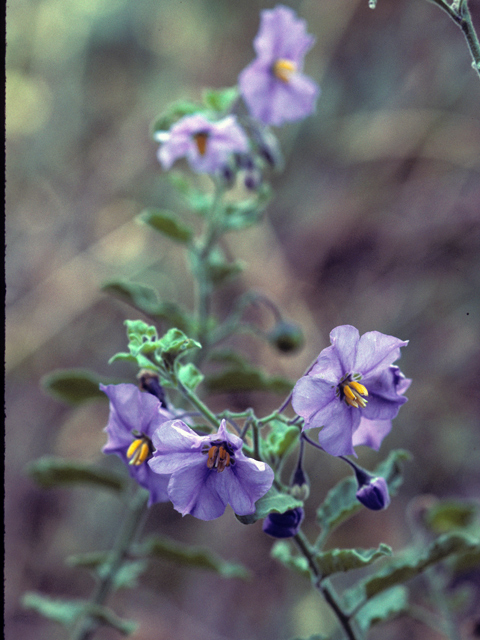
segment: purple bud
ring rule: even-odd
[[[372,477],[359,488],[356,494],[357,499],[367,508],[375,511],[385,509],[390,504],[390,500],[387,483],[383,477]]]
[[[283,513],[270,513],[264,521],[262,528],[264,532],[273,537],[278,538],[287,538],[295,536],[298,532],[304,517],[304,511],[300,506],[292,510],[288,510]]]

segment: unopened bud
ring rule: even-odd
[[[369,480],[360,486],[356,494],[356,498],[367,508],[375,511],[385,509],[390,504],[390,500],[387,483],[383,477],[371,477]]]
[[[303,346],[304,340],[303,334],[300,328],[295,324],[286,322],[281,320],[268,335],[269,342],[273,345],[280,351],[284,353],[288,353],[299,349]]]
[[[288,510],[283,513],[270,513],[264,521],[262,527],[263,531],[269,535],[276,538],[287,538],[295,536],[299,530],[304,517],[304,511],[300,506],[292,510]]]
[[[160,402],[161,406],[166,408],[167,406],[165,395],[165,393],[162,387],[159,382],[159,376],[155,372],[148,370],[144,369],[139,372],[138,377],[139,383],[139,387],[143,390],[157,397]]]

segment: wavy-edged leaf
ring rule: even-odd
[[[84,369],[63,369],[53,371],[42,377],[41,382],[43,388],[56,399],[70,404],[77,405],[90,400],[107,400],[106,396],[99,388],[100,383],[105,383],[105,379],[100,377],[94,372]]]
[[[125,486],[125,479],[116,473],[89,464],[76,461],[72,461],[52,456],[45,456],[28,464],[27,468],[27,472],[32,479],[43,488],[49,488],[68,485],[93,485],[103,488],[121,492]]]
[[[252,524],[258,520],[266,518],[271,512],[282,513],[299,507],[303,507],[303,502],[288,494],[279,492],[275,487],[271,487],[267,493],[255,503],[256,511],[252,514],[245,516],[240,516],[236,514],[237,519],[244,524]]]
[[[311,575],[307,559],[305,557],[292,554],[291,546],[286,540],[278,540],[273,546],[271,550],[271,556],[289,568],[294,570],[306,577],[310,577]]]
[[[387,545],[382,543],[377,549],[334,549],[316,555],[316,561],[323,578],[327,577],[335,573],[359,569],[371,564],[380,558],[392,555],[392,549]]]
[[[213,571],[226,578],[235,578],[248,579],[250,575],[248,570],[240,564],[234,563],[224,560],[208,549],[195,546],[191,546],[177,542],[165,537],[156,536],[152,536],[143,543],[135,548],[134,552],[136,557],[146,557],[157,558],[170,561],[178,565],[204,570]]]
[[[289,393],[293,387],[293,383],[283,377],[277,376],[273,376],[269,377],[260,370],[252,366],[245,366],[239,367],[233,366],[219,373],[207,375],[205,379],[205,385],[210,393],[220,393],[252,391],[261,391],[270,392],[282,395]]]
[[[175,213],[170,211],[152,208],[148,208],[138,215],[139,220],[170,239],[183,244],[188,244],[191,240],[194,234],[193,230],[182,222]]]
[[[372,626],[382,622],[385,622],[403,613],[407,612],[409,608],[408,595],[408,591],[406,587],[402,585],[398,585],[380,594],[368,602],[355,617],[355,618],[361,629],[365,632]]]
[[[270,430],[264,444],[265,449],[273,455],[279,457],[283,457],[292,446],[298,442],[300,433],[299,427],[290,426],[279,420],[272,420],[269,424]]]
[[[177,375],[181,383],[190,390],[194,391],[199,384],[203,381],[204,376],[193,363],[188,363],[178,367]]]
[[[468,553],[479,549],[480,545],[479,541],[471,537],[457,533],[449,533],[441,536],[431,543],[427,550],[409,549],[400,557],[395,558],[385,564],[380,571],[373,575],[368,577],[345,593],[346,600],[349,606],[355,606],[398,584],[402,584],[420,574],[429,567],[452,556]]]

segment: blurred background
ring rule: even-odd
[[[178,208],[178,203],[156,160],[156,146],[149,137],[149,124],[175,98],[199,99],[202,88],[230,86],[253,57],[252,40],[258,29],[259,11],[275,4],[251,0],[18,0],[7,5],[7,189],[6,578],[5,636],[10,640],[64,639],[64,631],[18,604],[25,589],[68,598],[89,597],[93,583],[87,572],[64,565],[68,554],[110,548],[124,510],[119,498],[91,489],[39,490],[25,473],[26,463],[48,453],[120,470],[121,462],[101,455],[109,404],[99,401],[71,408],[47,396],[40,387],[41,377],[57,368],[86,367],[105,377],[134,382],[136,372],[124,364],[107,365],[108,358],[126,347],[123,321],[140,315],[99,290],[103,281],[116,276],[156,286],[161,298],[191,306],[193,290],[181,249],[133,221],[146,206]],[[362,512],[338,530],[331,544],[370,547],[385,541],[397,550],[411,540],[406,514],[415,494],[477,499],[480,494],[479,416],[480,412],[480,89],[462,33],[437,7],[423,0],[379,0],[377,10],[369,10],[367,0],[306,0],[287,3],[302,15],[318,41],[307,57],[305,71],[323,87],[315,116],[277,131],[286,157],[285,172],[272,180],[277,193],[260,227],[226,237],[225,251],[248,264],[241,280],[217,298],[217,311],[226,314],[233,295],[251,287],[265,292],[304,330],[307,345],[295,356],[283,356],[252,338],[251,349],[266,370],[296,380],[327,342],[330,330],[339,324],[355,324],[361,333],[375,329],[410,341],[400,364],[412,383],[408,398],[380,452],[359,451],[359,463],[371,468],[393,448],[402,446],[414,452],[400,494],[385,513]],[[116,611],[141,623],[134,640],[257,640],[284,640],[332,630],[332,616],[304,579],[291,574],[268,556],[273,541],[261,532],[261,524],[243,527],[230,511],[212,523],[183,518],[166,503],[152,508],[146,527],[185,542],[209,546],[225,558],[243,562],[254,575],[252,581],[229,580],[159,562],[141,579],[138,590],[117,593],[111,603]],[[349,472],[340,461],[309,451],[307,468],[313,487],[307,506],[306,532],[315,535],[314,510],[334,483]],[[442,638],[416,621],[400,619],[373,633],[372,638]],[[261,413],[280,405],[282,397],[253,395],[246,398],[219,396],[212,401],[216,410],[254,406]],[[470,1],[475,22],[480,29],[480,4]],[[462,621],[462,638],[473,637],[469,620]],[[102,629],[98,638],[115,639],[119,634]]]

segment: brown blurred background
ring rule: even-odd
[[[162,175],[149,134],[150,121],[175,98],[199,98],[203,87],[230,86],[253,56],[252,40],[257,30],[260,9],[275,6],[268,2],[215,0],[21,0],[8,5],[7,20],[7,230],[6,637],[10,640],[64,639],[64,630],[19,606],[19,595],[27,589],[69,598],[88,597],[93,582],[87,573],[64,566],[67,554],[110,548],[122,514],[122,502],[106,493],[87,489],[40,491],[25,474],[25,465],[44,453],[120,468],[120,462],[100,454],[109,407],[104,401],[70,408],[43,394],[38,381],[56,368],[87,367],[106,377],[134,381],[135,371],[123,364],[107,365],[108,358],[125,348],[124,319],[140,315],[99,291],[101,283],[114,275],[157,286],[162,299],[192,304],[192,289],[181,250],[133,221],[144,206],[179,207]],[[339,530],[332,544],[370,547],[383,541],[397,549],[410,541],[405,510],[417,492],[443,497],[477,498],[480,494],[479,414],[480,410],[480,90],[462,34],[437,7],[422,0],[381,0],[373,12],[364,0],[309,0],[288,3],[304,17],[318,42],[306,58],[306,71],[323,87],[315,116],[277,131],[287,158],[285,173],[274,178],[276,195],[261,226],[226,238],[225,250],[248,265],[241,282],[217,298],[219,313],[226,313],[231,296],[242,288],[262,289],[306,332],[307,346],[295,357],[285,357],[251,339],[259,360],[269,371],[297,379],[314,356],[328,344],[328,333],[336,324],[355,324],[362,332],[375,329],[411,340],[400,365],[413,382],[408,399],[380,453],[359,451],[361,464],[373,467],[392,447],[406,447],[414,453],[402,490],[386,513],[361,513]],[[210,524],[182,517],[168,505],[157,505],[151,512],[146,528],[186,542],[208,545],[226,558],[243,562],[254,574],[252,582],[232,581],[158,562],[141,580],[137,591],[117,593],[111,604],[116,611],[141,623],[134,640],[278,640],[331,631],[332,617],[304,579],[290,574],[268,556],[273,541],[262,533],[260,523],[244,528],[230,513]],[[308,468],[313,487],[307,507],[307,532],[315,533],[314,510],[333,483],[348,472],[340,462],[309,451]],[[375,638],[441,638],[418,622],[399,620],[371,635]],[[254,396],[242,400],[264,412],[278,406],[282,398]],[[215,408],[241,407],[242,399],[217,396]],[[480,4],[470,1],[476,24],[480,28]],[[102,629],[98,638],[115,639],[118,634]]]

